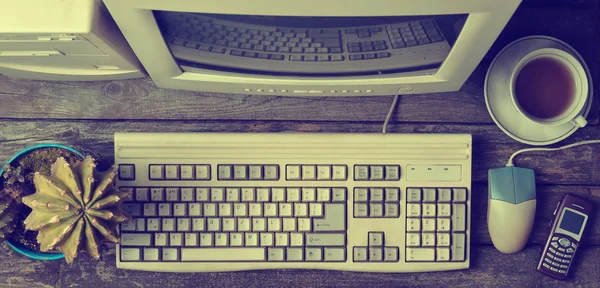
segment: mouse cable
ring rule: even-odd
[[[383,125],[382,132],[383,134],[387,133],[387,127],[393,113],[395,109],[399,96],[400,95],[395,95],[395,96],[392,103],[390,108],[386,117]]]
[[[588,141],[583,141],[563,146],[555,148],[529,148],[520,150],[512,154],[507,163],[506,166],[514,166],[513,162],[515,157],[519,154],[527,152],[538,151],[555,151],[562,150],[574,147],[583,145],[596,144],[600,143],[600,140],[586,140]]]

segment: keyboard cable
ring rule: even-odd
[[[395,95],[395,96],[392,103],[384,122],[382,130],[382,133],[385,134],[387,133],[387,127],[391,118],[392,115],[395,109],[398,99],[400,95]]]
[[[583,141],[563,146],[555,148],[528,148],[520,150],[516,152],[511,155],[506,166],[514,166],[514,158],[518,155],[522,153],[536,151],[555,151],[562,150],[578,146],[584,145],[595,144],[599,144],[600,140],[585,140],[587,141]]]

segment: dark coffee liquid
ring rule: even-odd
[[[549,57],[541,57],[531,61],[524,66],[517,76],[515,87],[516,98],[521,107],[524,111],[532,116],[543,119],[549,119],[560,115],[566,111],[572,103],[575,97],[575,81],[569,69],[561,62]]]

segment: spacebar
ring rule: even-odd
[[[265,248],[181,248],[181,261],[265,261]]]

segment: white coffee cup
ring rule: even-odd
[[[570,54],[562,50],[551,48],[544,48],[533,51],[522,58],[517,64],[511,75],[510,82],[510,95],[514,105],[519,113],[530,120],[541,125],[550,126],[562,125],[570,122],[577,127],[582,127],[586,126],[587,122],[582,114],[589,97],[589,88],[586,73],[581,63],[574,57]],[[536,117],[526,112],[519,103],[516,94],[516,85],[517,77],[526,64],[538,58],[551,58],[561,63],[567,68],[574,80],[574,95],[573,100],[568,108],[562,113],[556,117],[545,119]]]

